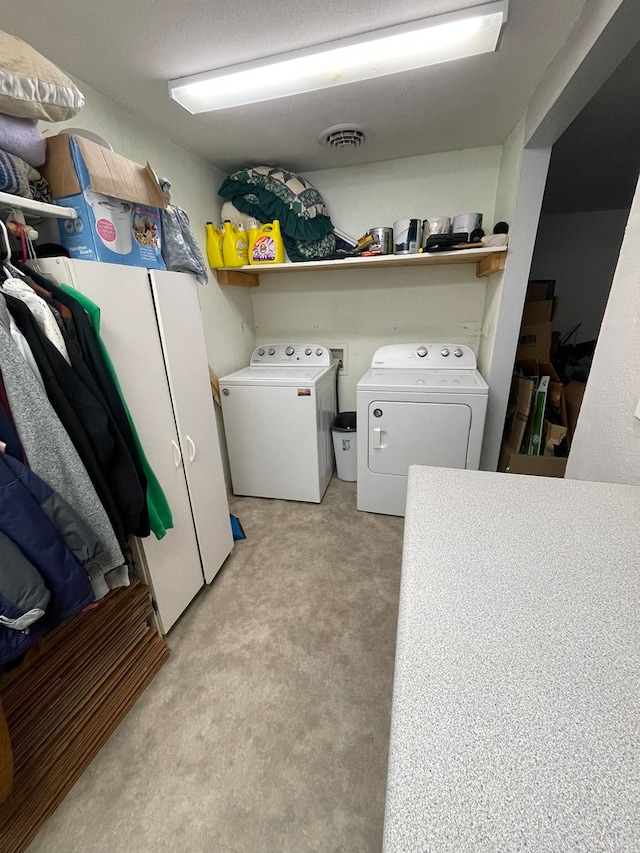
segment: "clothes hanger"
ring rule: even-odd
[[[0,247],[2,250],[2,278],[10,277],[10,273],[5,264],[10,263],[11,255],[11,248],[7,229],[3,220],[0,218],[0,228],[2,235],[2,239],[0,243]]]
[[[2,234],[2,239],[0,242],[3,254],[2,263],[2,271],[5,277],[11,278],[16,277],[23,279],[23,273],[11,263],[12,254],[7,227],[2,219],[0,219],[0,230]]]
[[[9,239],[7,227],[2,219],[0,219],[0,228],[2,232],[2,248],[3,252],[2,261],[10,261],[12,253],[10,244]]]

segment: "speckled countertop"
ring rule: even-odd
[[[640,851],[640,487],[415,466],[410,469],[403,559],[383,853],[442,851]]]

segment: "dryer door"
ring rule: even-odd
[[[468,405],[425,402],[391,402],[382,400],[370,402],[368,424],[368,467],[374,473],[407,476],[409,464],[417,464],[465,469],[471,420],[471,409]]]

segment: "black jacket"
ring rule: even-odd
[[[25,303],[5,293],[7,305],[22,333],[30,346],[44,382],[47,396],[76,448],[113,525],[118,540],[122,545],[127,534],[134,532],[139,528],[141,515],[146,508],[146,494],[142,489],[133,461],[108,409],[96,388],[91,388],[92,381],[85,364],[70,366],[40,328]]]

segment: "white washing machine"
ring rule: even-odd
[[[357,384],[357,506],[359,510],[404,516],[408,467],[413,464],[444,467],[478,469],[488,398],[488,386],[476,368],[475,354],[467,345],[439,344],[402,344],[383,346],[375,352],[370,368]]]
[[[234,494],[320,503],[332,476],[334,464],[331,424],[336,412],[336,365],[328,348],[317,344],[266,344],[255,349],[248,367],[223,377],[219,380],[223,415]]]

